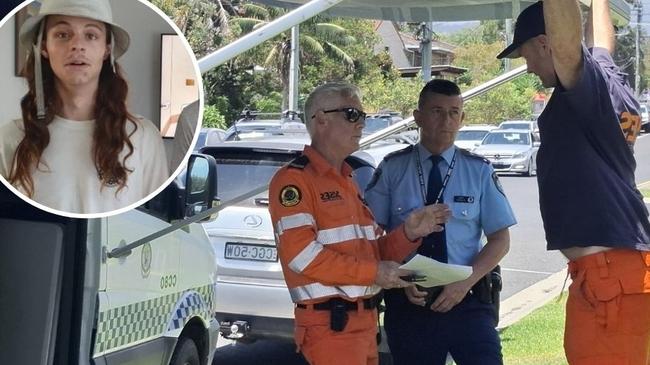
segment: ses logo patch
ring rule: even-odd
[[[329,191],[331,192],[326,192],[320,193],[320,198],[322,202],[328,202],[342,200],[342,198],[339,191]]]

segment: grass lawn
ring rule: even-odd
[[[554,299],[546,305],[527,316],[520,321],[501,332],[501,338],[503,350],[504,363],[510,365],[563,365],[567,364],[564,354],[563,345],[564,317],[566,299],[569,293],[564,293],[562,300]]]
[[[644,189],[639,189],[641,193],[642,193],[645,198],[650,198],[650,188],[646,188]]]

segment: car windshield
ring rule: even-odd
[[[363,129],[363,133],[366,134],[371,134],[387,127],[390,125],[390,119],[386,118],[367,118],[365,121],[365,126]]]
[[[530,124],[528,123],[505,123],[500,126],[499,129],[526,129],[526,130],[530,129]]]
[[[217,165],[217,182],[218,196],[221,201],[226,201],[264,185],[268,184],[275,172],[288,162],[295,158],[298,154],[288,153],[274,153],[266,151],[258,153],[247,151],[244,153],[241,152],[219,153],[215,157]]]
[[[488,132],[489,131],[481,130],[462,130],[460,131],[459,131],[456,137],[457,142],[458,141],[481,141],[485,136]]]
[[[510,132],[506,133],[489,133],[485,138],[482,143],[484,145],[505,144],[518,145],[526,145],[530,144],[530,139],[528,133],[516,132]]]

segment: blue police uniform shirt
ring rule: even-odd
[[[590,51],[583,47],[583,68],[581,77],[571,90],[566,90],[560,85],[556,87],[548,104],[538,120],[542,142],[537,157],[537,166],[540,209],[549,250],[563,249],[571,247],[604,246],[650,251],[650,227],[647,210],[642,197],[636,187],[634,174],[636,163],[628,144],[636,137],[626,131],[635,115],[636,102],[632,98],[630,88],[605,50],[596,48]]]
[[[491,165],[484,159],[452,145],[441,154],[443,161],[439,162],[437,167],[444,179],[455,153],[456,163],[443,194],[444,203],[450,207],[452,215],[445,227],[447,244],[448,262],[452,264],[471,265],[482,247],[481,236],[482,232],[488,235],[517,223],[510,205]],[[424,206],[427,188],[428,176],[433,163],[430,158],[431,153],[419,143],[388,155],[380,164],[366,190],[364,198],[374,214],[376,222],[390,231],[402,224],[413,210]],[[422,180],[418,171],[418,158],[422,171]]]

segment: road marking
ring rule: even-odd
[[[537,274],[550,275],[555,273],[553,272],[536,271],[530,270],[516,269],[508,268],[502,268],[502,271],[508,271],[517,272],[528,273]]]

